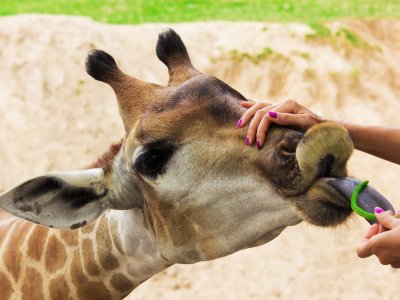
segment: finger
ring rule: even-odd
[[[256,138],[258,142],[260,148],[262,147],[264,143],[266,138],[266,134],[268,130],[271,123],[271,122],[270,118],[268,114],[265,114],[262,118],[258,126],[256,134]]]
[[[377,223],[373,223],[375,224],[371,225],[369,229],[365,235],[364,238],[365,241],[370,239],[373,236],[377,234],[378,234],[379,227]]]
[[[278,117],[277,116],[278,111],[279,112],[284,112],[282,113],[289,112],[291,112],[286,115],[291,115],[293,111],[293,106],[294,106],[290,100],[289,100],[285,102],[274,106],[269,106],[264,109],[262,118],[258,125],[258,127],[256,131],[256,137],[258,148],[261,148],[264,143],[266,138],[266,134],[268,130],[270,125],[273,121],[270,119]],[[274,109],[274,112],[271,113],[271,109]]]
[[[398,219],[394,217],[393,213],[389,211],[385,211],[380,213],[378,212],[383,209],[375,208],[375,214],[379,223],[383,226],[388,229],[392,229],[397,224],[398,220]]]
[[[264,115],[266,115],[268,112],[268,108],[264,108],[257,111],[254,116],[250,123],[247,136],[248,140],[248,142],[250,145],[254,143],[257,130],[262,119]],[[261,147],[259,140],[256,145],[258,149],[259,148]]]
[[[301,113],[300,109],[301,111],[302,106],[297,103],[296,101],[292,100],[287,100],[282,103],[280,103],[277,107],[277,111],[280,112],[285,113],[296,114]]]
[[[284,102],[276,105],[272,105],[271,103],[263,102],[259,102],[259,103],[244,101],[239,104],[244,107],[249,109],[244,113],[242,117],[237,123],[237,127],[242,127],[246,125],[256,113],[260,109],[268,107],[272,110],[272,108],[276,107],[276,111],[287,113],[296,114],[301,106],[294,101],[292,100],[288,100]]]
[[[245,108],[250,108],[256,104],[257,104],[256,102],[252,101],[242,101],[241,100],[240,105]],[[261,103],[265,106],[272,106],[273,104],[265,102],[263,102]]]
[[[375,254],[378,258],[378,259],[382,265],[388,265],[393,263],[397,260],[392,256],[387,254],[388,253],[383,254],[379,253],[375,253]]]
[[[374,243],[374,239],[372,238],[370,239],[365,241],[360,244],[357,249],[357,255],[361,258],[366,258],[372,255],[373,253],[372,248]]]
[[[381,224],[379,224],[379,228],[378,233],[382,233],[387,231],[390,230]]]
[[[297,108],[297,103],[291,100],[286,100],[288,101],[274,105],[267,106],[265,110],[264,108],[262,119],[258,123],[256,122],[254,123],[258,125],[258,127],[256,130],[256,138],[257,142],[256,144],[258,148],[261,148],[265,141],[267,132],[271,123],[272,123],[271,118],[277,118],[277,112],[286,113],[289,115],[295,112]],[[253,133],[253,129],[252,127],[249,134],[252,135]],[[274,112],[271,113],[272,108]]]
[[[245,108],[249,108],[256,104],[256,102],[245,101],[241,101],[240,104],[241,106]]]
[[[279,125],[284,125],[298,128],[304,130],[305,130],[314,125],[312,120],[312,116],[311,116],[307,114],[301,114],[283,113],[273,110],[272,112],[272,109],[269,113],[270,118],[271,122],[272,122]]]
[[[271,106],[267,103],[257,103],[252,106],[243,114],[242,118],[238,121],[237,125],[238,127],[242,127],[246,125],[251,119],[259,110],[269,106]]]
[[[260,120],[259,126],[257,130],[257,140],[259,141],[260,147],[264,144],[266,138],[266,134],[271,124],[274,123],[280,125],[284,125],[298,128],[304,131],[313,125],[314,125],[312,121],[312,116],[307,114],[303,114],[281,113],[280,111],[287,108],[281,106],[277,106],[279,107],[275,107],[273,111],[272,110],[263,116],[261,122]],[[271,106],[267,108],[272,108]]]

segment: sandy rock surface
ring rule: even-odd
[[[44,16],[17,16],[0,18],[0,188],[5,189],[28,177],[49,171],[78,169],[90,163],[124,134],[113,92],[107,85],[95,81],[84,72],[85,57],[90,49],[99,48],[111,53],[116,59],[122,70],[143,80],[164,84],[168,81],[166,67],[156,59],[155,48],[158,32],[171,26],[179,33],[186,44],[195,66],[203,72],[217,76],[251,99],[268,100],[273,102],[294,98],[318,113],[336,119],[367,124],[398,125],[400,121],[400,20],[365,21],[347,20],[328,24],[334,34],[327,38],[317,37],[309,26],[300,24],[236,23],[218,22],[179,24],[175,25],[155,24],[133,26],[107,25],[94,22],[87,18]],[[347,224],[335,229],[320,229],[304,223],[286,230],[269,244],[213,261],[189,265],[175,265],[144,283],[130,295],[129,299],[394,299],[399,299],[400,285],[400,273],[388,267],[382,267],[374,257],[362,260],[355,255],[355,250],[368,224],[357,216]],[[350,163],[351,174],[368,180],[399,208],[398,189],[400,167],[356,151]]]

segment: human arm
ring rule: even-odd
[[[369,126],[345,123],[341,123],[349,132],[354,144],[355,148],[359,150],[400,165],[400,127]]]
[[[298,103],[292,100],[288,100],[284,102],[276,104],[258,103],[247,101],[241,103],[242,107],[249,108],[238,123],[238,127],[243,127],[249,124],[247,144],[256,144],[259,149],[264,143],[266,134],[270,125],[273,123],[280,125],[291,126],[301,130],[305,131],[310,127],[319,123],[327,121],[337,122],[344,126],[349,132],[356,149],[395,163],[400,164],[400,127],[367,126],[328,120],[317,115]]]

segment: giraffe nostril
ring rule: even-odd
[[[287,155],[292,155],[296,153],[296,151],[298,144],[300,140],[299,138],[289,138],[291,139],[286,139],[281,141],[278,145],[278,148],[282,154]]]
[[[318,178],[323,177],[329,177],[331,172],[331,170],[335,160],[334,156],[332,154],[328,154],[319,162],[318,169]]]

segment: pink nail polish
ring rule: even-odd
[[[250,143],[249,137],[247,135],[246,140],[246,145],[249,145]]]
[[[374,210],[374,212],[379,214],[385,211],[383,209],[379,207],[375,207]]]
[[[278,115],[277,112],[271,111],[269,111],[269,116],[272,118],[277,118]]]
[[[261,147],[261,145],[258,139],[256,142],[256,146],[259,150]]]
[[[237,123],[236,125],[238,126],[236,127],[240,127],[243,121],[241,118]]]

